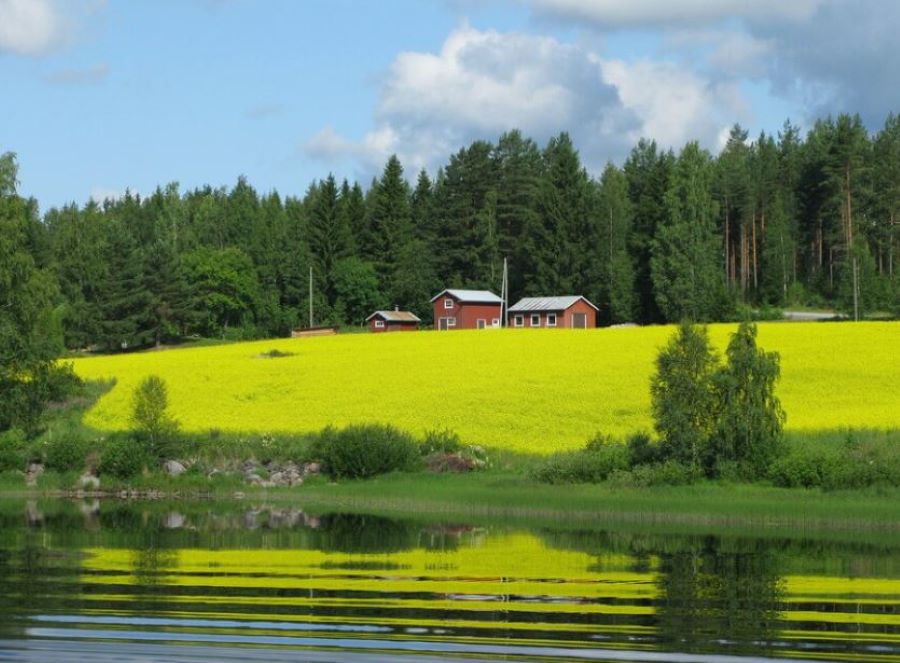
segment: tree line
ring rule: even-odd
[[[6,154],[2,192],[4,223],[15,225],[15,240],[0,239],[10,251],[24,254],[40,278],[33,297],[50,301],[51,326],[64,347],[118,350],[158,344],[187,335],[245,338],[282,335],[308,321],[310,268],[313,274],[314,324],[359,324],[374,309],[398,306],[431,321],[430,297],[444,287],[499,289],[503,259],[509,259],[510,297],[582,293],[600,307],[602,323],[729,320],[747,306],[833,305],[857,317],[874,310],[897,313],[899,288],[894,277],[900,209],[900,117],[891,114],[880,131],[870,134],[855,115],[817,121],[805,136],[788,121],[775,136],[763,133],[753,140],[737,124],[718,156],[691,142],[676,153],[648,140],[639,141],[621,167],[609,163],[597,178],[590,177],[567,133],[552,138],[543,148],[516,130],[502,135],[496,143],[478,140],[454,153],[433,177],[423,170],[411,185],[399,159],[392,155],[380,176],[366,186],[329,176],[313,182],[301,197],[259,192],[242,176],[232,188],[207,186],[183,192],[173,182],[145,196],[127,193],[121,198],[66,205],[40,214],[37,201],[21,199],[15,191],[15,157]]]

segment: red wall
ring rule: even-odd
[[[418,324],[414,322],[385,322],[383,328],[377,328],[375,325],[377,318],[373,318],[368,324],[369,331],[375,333],[401,331],[417,331],[418,327]]]
[[[434,302],[434,329],[440,329],[440,318],[445,317],[456,317],[456,325],[449,329],[477,329],[477,319],[484,319],[486,328],[492,327],[492,320],[501,318],[501,304],[483,304],[463,303],[445,295]],[[449,309],[445,308],[444,300],[449,298],[453,303],[453,308]]]
[[[573,313],[582,313],[586,314],[586,323],[588,328],[596,327],[597,323],[597,312],[583,300],[579,300],[564,311],[556,311],[557,317],[556,328],[572,328],[572,317]],[[540,327],[544,329],[547,325],[547,314],[553,311],[536,311],[541,317]],[[520,328],[531,328],[531,313],[526,312],[521,314],[524,319],[524,326]],[[508,317],[508,325],[515,329],[515,317],[519,313],[510,313]]]

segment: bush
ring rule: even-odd
[[[596,483],[606,479],[616,470],[627,470],[629,457],[627,446],[611,442],[608,438],[599,436],[590,441],[584,450],[557,454],[551,457],[532,471],[532,478],[541,482],[554,484],[575,483]]]
[[[629,454],[629,462],[632,467],[640,465],[644,465],[656,463],[662,461],[662,452],[660,446],[654,442],[649,434],[645,432],[639,432],[631,435],[627,438],[626,444]]]
[[[132,478],[141,472],[151,461],[147,454],[145,449],[138,441],[131,437],[117,437],[109,441],[101,455],[98,469],[101,475],[109,475],[124,480]]]
[[[462,450],[463,446],[459,437],[454,431],[446,430],[432,430],[427,432],[420,448],[422,456],[428,456],[435,453],[448,454],[454,454],[458,453]]]
[[[401,471],[413,469],[420,461],[419,447],[411,436],[389,425],[356,425],[340,430],[329,427],[324,430],[314,442],[311,449],[311,455],[321,462],[323,471],[333,478],[366,478],[393,471]]]
[[[86,455],[88,450],[86,441],[78,437],[57,437],[46,442],[44,446],[44,456],[46,468],[58,472],[79,471],[83,468]]]
[[[24,432],[18,429],[11,429],[0,434],[0,472],[14,470],[24,470],[27,459],[27,440]]]

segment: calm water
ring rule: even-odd
[[[364,661],[529,660],[727,661],[774,659],[900,661],[900,542],[878,539],[841,542],[514,528],[502,525],[415,522],[354,515],[308,515],[296,509],[246,505],[133,505],[114,503],[6,503],[0,510],[0,660],[71,661],[165,660],[170,661],[243,660]]]

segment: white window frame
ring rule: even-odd
[[[445,298],[444,301],[444,309],[453,309],[454,307],[454,302],[452,298]]]
[[[476,328],[479,329],[484,329],[487,327],[487,323],[486,319],[476,319]]]
[[[454,316],[449,316],[445,319],[447,319],[447,327],[455,327],[456,325],[456,317]]]
[[[557,313],[548,313],[547,316],[546,327],[557,327]]]
[[[541,327],[541,314],[537,313],[531,313],[530,316],[530,322],[529,327]],[[537,324],[535,324],[535,318],[537,318]]]
[[[378,328],[384,328],[385,326],[385,324],[383,320],[375,320],[375,327]]]
[[[514,323],[514,327],[524,327],[524,315],[522,314],[517,314],[513,316]]]
[[[491,324],[492,328],[498,328],[500,325],[500,319],[498,318],[493,318]]]

